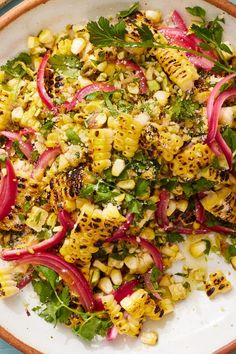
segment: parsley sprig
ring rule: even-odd
[[[186,48],[173,45],[169,45],[165,43],[157,42],[148,26],[144,24],[140,27],[134,24],[140,36],[141,41],[135,41],[131,42],[125,40],[126,30],[124,19],[119,20],[117,23],[113,24],[106,18],[100,17],[98,21],[90,21],[87,26],[88,31],[90,35],[90,40],[93,45],[97,47],[109,47],[132,48],[142,47],[145,48],[165,48],[174,49],[185,52],[191,53],[209,60],[214,63],[214,70],[219,71],[225,71],[229,73],[235,72],[224,58],[222,51],[229,53],[231,53],[230,48],[224,43],[222,41],[223,28],[221,24],[224,20],[218,17],[207,24],[208,28],[202,26],[206,24],[203,20],[205,17],[205,12],[197,10],[199,11],[195,13],[200,13],[202,21],[200,25],[193,24],[191,30],[200,38],[205,41],[200,45],[204,49],[211,50],[211,51],[215,49],[219,54],[221,61],[216,60],[204,53],[201,53],[197,51]],[[191,11],[188,7],[189,12]]]

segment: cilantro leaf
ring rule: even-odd
[[[87,320],[80,326],[74,329],[75,333],[84,339],[90,341],[97,335],[105,336],[105,335],[107,331],[112,325],[110,319],[105,319],[94,316],[92,317],[91,317]]]
[[[194,6],[196,7],[186,7],[187,12],[194,16],[199,17],[204,21],[205,21],[206,12],[203,8],[199,6]]]
[[[236,152],[236,131],[228,127],[224,130],[223,135],[223,137],[227,144],[230,148],[234,156]]]
[[[178,186],[178,181],[176,177],[172,177],[174,178],[169,178],[161,179],[160,184],[161,182],[161,187],[163,187],[168,190],[171,191],[176,188],[177,184]]]
[[[90,36],[90,39],[91,43],[98,47],[115,46],[119,47],[124,45],[122,44],[124,40],[126,31],[125,26],[125,22],[122,20],[118,22],[118,23],[114,25],[110,24],[109,20],[101,16],[97,22],[93,21],[92,21],[87,24],[87,28],[89,32]]]
[[[140,36],[143,42],[144,41],[148,41],[153,42],[154,38],[152,33],[148,26],[146,24],[142,24],[142,26],[137,28]]]
[[[150,181],[148,180],[143,179],[139,179],[136,184],[135,191],[136,196],[142,196],[146,194],[147,193],[148,193],[150,186]]]
[[[54,121],[53,121],[49,118],[47,119],[41,124],[40,131],[44,137],[48,137],[46,136],[51,132],[53,127],[54,127],[55,123]]]
[[[155,265],[152,269],[151,274],[150,280],[153,285],[156,286],[157,284],[158,279],[162,273]]]
[[[89,199],[92,198],[96,188],[96,185],[92,184],[87,184],[86,186],[82,187],[79,193],[79,194],[81,198],[85,198]]]
[[[139,215],[142,214],[142,203],[139,201],[133,196],[129,194],[126,194],[125,199],[125,204],[129,212]]]
[[[40,281],[33,280],[32,283],[33,288],[37,295],[39,296],[40,302],[44,303],[50,300],[54,294],[54,292],[52,288],[48,282],[44,280],[40,280]]]
[[[20,78],[27,74],[27,70],[26,70],[24,65],[30,65],[32,60],[31,61],[31,57],[27,54],[28,53],[22,52],[15,58],[11,60],[8,60],[6,64],[1,66],[1,70],[3,70],[8,74],[14,77],[18,77]]]
[[[49,283],[51,285],[52,289],[55,289],[57,281],[58,281],[58,277],[57,273],[56,273],[52,270],[51,269],[44,266],[37,266],[36,269],[39,272],[43,274],[43,275]]]
[[[128,17],[138,11],[139,7],[139,2],[136,2],[130,6],[128,10],[124,10],[119,12],[118,17],[120,18],[124,18]]]
[[[78,76],[78,72],[82,65],[78,57],[74,55],[58,55],[56,54],[51,57],[49,61],[53,68],[55,70],[66,77],[70,77],[75,78]]]
[[[184,241],[184,237],[178,233],[176,232],[169,232],[167,235],[167,241],[171,243],[180,242]]]
[[[182,185],[183,190],[187,198],[188,198],[195,194],[199,192],[207,191],[211,189],[214,185],[214,183],[210,181],[209,181],[203,177],[202,176],[199,180],[192,182],[190,182],[190,181],[183,184]]]

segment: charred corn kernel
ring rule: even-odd
[[[139,139],[141,132],[143,128],[148,122],[149,118],[146,114],[141,114],[135,117],[124,113],[121,117],[120,115],[117,120],[113,119],[109,119],[108,126],[110,125],[112,129],[115,129],[114,141],[113,146],[116,151],[121,151],[124,156],[128,158],[132,157],[138,149],[139,143]]]
[[[149,227],[145,227],[142,231],[140,235],[141,237],[146,239],[149,240],[153,240],[155,237],[155,233],[153,229]]]
[[[52,228],[54,228],[56,224],[57,220],[57,215],[54,213],[50,213],[47,219],[46,224]]]
[[[236,269],[236,256],[232,257],[230,261],[234,269]]]
[[[92,81],[87,78],[83,77],[79,75],[77,80],[79,85],[82,87],[92,84]]]
[[[205,253],[207,248],[207,244],[205,240],[199,240],[201,241],[194,242],[194,243],[190,245],[189,250],[191,255],[195,258],[201,257]]]
[[[137,272],[137,270],[139,267],[139,262],[137,257],[133,256],[126,256],[124,260],[125,265],[129,268],[131,274],[135,274],[133,273]]]
[[[132,317],[133,316],[127,315],[127,321],[129,325],[129,332],[128,330],[127,335],[132,336],[138,336],[141,330],[144,319],[142,317],[137,319]]]
[[[167,246],[163,246],[161,249],[161,253],[169,257],[175,257],[179,251],[179,249],[178,245],[174,244]]]
[[[82,52],[82,51],[85,47],[86,45],[86,41],[82,38],[74,38],[71,45],[71,52],[75,55],[76,55]]]
[[[127,190],[131,190],[135,188],[135,181],[133,180],[124,180],[119,182],[115,185],[119,188]]]
[[[20,105],[19,107],[14,108],[11,114],[11,116],[14,121],[18,121],[23,117],[23,113],[24,113],[23,109]]]
[[[45,29],[41,31],[39,35],[39,41],[44,44],[47,44],[53,42],[54,38],[53,35],[50,30],[46,29]]]
[[[170,200],[168,205],[167,212],[167,216],[171,216],[174,212],[176,209],[176,202],[174,200]]]
[[[157,158],[157,159],[161,156],[167,161],[173,160],[174,155],[177,154],[183,145],[187,138],[188,137],[182,137],[170,131],[171,127],[169,126],[162,126],[152,122],[149,122],[143,130],[140,137],[139,143],[142,148],[148,153],[151,158]],[[176,130],[178,127],[176,124]]]
[[[168,92],[164,91],[160,91],[162,90],[158,91],[152,96],[157,100],[157,101],[160,106],[166,106],[168,102],[168,99],[170,94]]]
[[[46,221],[48,216],[48,212],[45,210],[39,207],[33,206],[33,207],[28,215],[27,220],[26,218],[25,224],[34,230],[38,232],[42,230],[42,228]]]
[[[107,66],[107,61],[103,61],[105,62],[102,62],[97,65],[97,69],[101,72],[104,72]]]
[[[218,294],[221,293],[225,293],[231,290],[233,288],[232,287],[231,283],[227,280],[225,276],[221,271],[218,271],[214,273],[210,273],[208,281],[204,282],[205,288],[206,293],[209,298],[213,298],[214,297]]]
[[[154,320],[158,320],[162,318],[165,315],[172,312],[173,311],[173,307],[172,303],[170,299],[164,299],[160,301],[157,302],[153,300],[153,299],[149,297],[146,302],[145,305],[145,315],[149,317],[150,319]]]
[[[163,69],[168,75],[171,81],[172,81],[181,88],[182,91],[187,91],[192,89],[195,79],[196,81],[199,77],[196,69],[185,55],[175,49],[166,49],[158,48],[155,53],[157,59],[159,63]]]
[[[174,176],[178,176],[184,180],[192,179],[198,174],[200,170],[208,165],[211,161],[213,157],[213,153],[207,145],[200,143],[198,143],[191,146],[187,147],[184,151],[177,154],[171,163],[172,172]]]
[[[201,198],[201,203],[203,206],[205,210],[217,217],[218,217],[223,220],[230,222],[234,224],[236,223],[236,194],[232,192],[230,188],[225,187],[219,190],[220,191],[214,192],[212,191],[208,192],[207,196],[202,199]]]
[[[40,45],[39,39],[38,37],[30,36],[28,38],[27,44],[29,49],[31,49]]]
[[[185,287],[184,287],[182,283],[175,283],[177,284],[172,284],[168,287],[171,294],[171,297],[173,301],[177,301],[185,299],[187,296],[187,291]]]
[[[96,287],[98,283],[100,278],[100,270],[98,269],[91,269],[90,272],[90,281],[91,285],[95,287],[95,285]]]
[[[151,331],[147,332],[143,332],[140,337],[141,342],[148,345],[156,345],[156,344],[158,340],[158,336],[157,332]]]
[[[107,169],[111,166],[111,162],[110,159],[112,146],[113,136],[113,132],[112,130],[108,128],[103,128],[105,129],[90,129],[89,134],[90,153],[93,161],[92,166],[93,173],[94,172],[101,173],[102,171]]]
[[[121,269],[123,267],[124,263],[122,260],[117,260],[113,258],[110,255],[108,258],[108,266],[114,268]]]
[[[173,282],[173,280],[172,280],[170,275],[166,274],[161,278],[161,279],[159,283],[161,287],[162,286],[167,287],[171,285]]]
[[[194,92],[194,93],[193,97],[195,101],[199,102],[201,104],[205,102],[206,102],[209,97],[211,93],[211,91],[210,90],[206,90],[202,91],[203,90],[197,90],[197,88]]]
[[[104,278],[101,278],[98,284],[98,288],[102,290],[105,294],[110,294],[113,290],[113,288],[110,278],[106,277],[102,277]]]
[[[121,271],[117,269],[113,269],[110,274],[110,276],[111,280],[114,285],[121,285],[122,283],[122,276]]]
[[[115,300],[113,295],[102,296],[102,301],[105,309],[108,313],[114,326],[115,326],[120,334],[126,334],[129,330],[129,326],[128,322],[124,317],[123,311],[122,313],[121,310],[121,306],[117,304],[116,300]]]
[[[149,20],[155,23],[157,23],[161,21],[161,12],[158,10],[154,11],[152,10],[148,10],[146,11],[145,12],[145,17]]]
[[[116,159],[113,164],[112,169],[112,175],[116,177],[118,177],[122,172],[125,168],[125,161],[121,159]]]
[[[149,80],[148,82],[147,80],[148,87],[150,91],[156,91],[160,90],[161,87],[159,83],[155,80]],[[155,94],[154,95],[155,97]]]
[[[93,121],[89,121],[89,128],[91,125],[91,128],[101,128],[106,122],[107,121],[107,117],[105,113],[100,113],[93,119],[91,120]]]
[[[188,206],[188,201],[186,200],[180,200],[176,202],[176,208],[182,212],[185,212]]]
[[[145,304],[147,300],[148,296],[148,294],[145,290],[141,289],[137,289],[132,295],[128,296],[125,297],[120,303],[121,307],[129,314],[133,317],[135,318],[139,318],[144,315],[145,308]]]
[[[95,260],[93,264],[94,267],[97,268],[104,273],[108,275],[110,274],[112,269],[108,266],[107,266],[100,261],[99,260]]]

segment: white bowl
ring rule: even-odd
[[[70,354],[81,353],[85,354],[98,353],[109,354],[123,352],[131,354],[145,353],[176,354],[208,354],[234,340],[236,336],[236,274],[229,265],[225,264],[220,258],[211,256],[209,270],[222,269],[232,282],[234,289],[229,293],[210,301],[203,292],[193,292],[189,299],[177,305],[175,313],[162,321],[148,324],[148,327],[156,328],[159,333],[159,344],[154,347],[145,346],[136,338],[131,339],[121,338],[113,343],[101,342],[87,344],[78,338],[68,329],[62,326],[55,327],[45,322],[30,310],[31,315],[27,317],[26,308],[31,309],[37,302],[37,298],[30,287],[26,289],[17,297],[0,302],[0,335],[26,353],[36,353],[37,350],[46,354]],[[51,0],[42,5],[43,0],[27,0],[0,19],[0,29],[3,28],[0,34],[1,49],[0,54],[0,64],[19,52],[26,49],[26,40],[28,35],[37,33],[43,28],[49,28],[55,31],[59,31],[69,23],[85,23],[89,19],[94,19],[102,15],[110,15],[128,7],[133,2],[126,0],[117,1],[107,0]],[[183,0],[167,1],[148,0],[140,2],[144,9],[156,9],[160,8],[165,17],[175,9],[184,15],[186,6],[200,5],[206,9],[209,18],[218,15],[223,11],[202,0]],[[236,46],[235,18],[225,13],[226,24],[225,29],[225,38],[231,41]],[[236,16],[236,7],[223,0],[210,0],[223,8],[225,7]],[[236,347],[236,342],[225,348],[221,353],[228,353]],[[27,345],[36,349],[32,351]],[[187,21],[190,19],[185,15]]]

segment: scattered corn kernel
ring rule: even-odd
[[[76,55],[82,52],[82,51],[85,47],[86,45],[86,41],[82,38],[77,38],[73,39],[71,46],[71,52],[75,55]]]
[[[123,180],[125,181],[121,181],[117,183],[117,187],[123,189],[127,190],[131,190],[135,188],[135,181],[133,180]]]
[[[156,344],[158,340],[158,336],[157,332],[151,331],[149,332],[144,332],[142,333],[140,338],[142,343],[149,345],[154,345]]]
[[[122,276],[121,271],[117,269],[113,269],[111,272],[110,277],[114,285],[121,285],[122,281]]]
[[[194,243],[190,245],[189,250],[191,255],[195,258],[201,257],[205,253],[207,248],[207,244],[205,240],[199,240],[201,241],[194,242]]]
[[[113,164],[112,169],[112,175],[116,177],[117,177],[121,174],[125,167],[125,161],[121,159],[116,159]]]
[[[110,294],[113,290],[113,288],[110,278],[106,277],[102,277],[104,278],[101,278],[98,284],[98,288],[99,288],[106,294]]]

